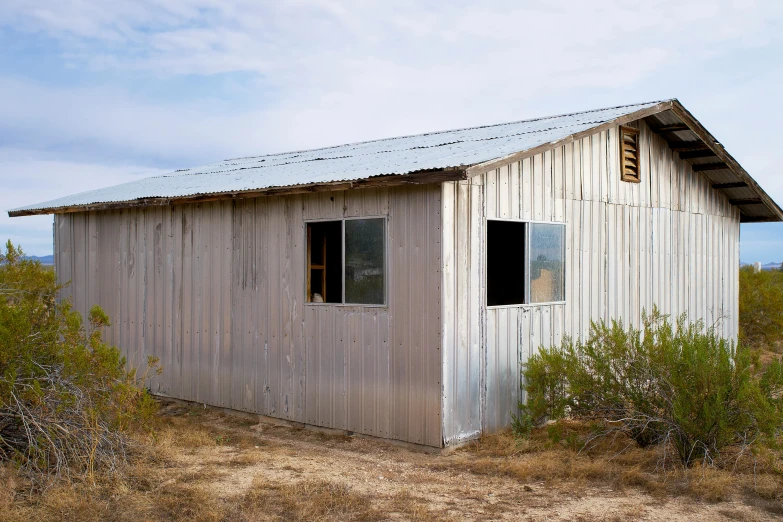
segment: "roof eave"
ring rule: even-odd
[[[742,222],[783,221],[783,210],[760,186],[750,175],[705,128],[678,100],[672,100],[672,110],[693,133],[722,161],[728,166],[730,170],[753,190],[767,209],[774,215],[755,218],[746,216]]]
[[[8,212],[9,217],[16,217],[122,209],[204,202],[218,200],[251,198],[255,197],[309,193],[342,190],[424,184],[467,179],[466,168],[462,166],[412,172],[407,174],[398,174],[384,175],[347,181],[338,181],[322,183],[303,184],[280,187],[272,187],[242,191],[205,193],[167,198],[163,197],[140,198],[132,200],[58,207],[16,210]]]
[[[622,125],[670,110],[680,118],[697,137],[743,181],[756,193],[762,203],[774,215],[756,217],[746,216],[742,217],[742,222],[764,222],[783,221],[783,210],[759,185],[750,175],[725,149],[687,109],[676,99],[670,99],[659,103],[651,107],[633,112],[568,136],[562,139],[541,145],[537,147],[473,165],[467,168],[467,173],[469,177],[480,174],[507,164],[519,161],[559,146],[576,141],[592,134],[606,130],[615,126]]]

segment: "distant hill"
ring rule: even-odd
[[[54,256],[52,255],[49,255],[45,256],[25,256],[29,259],[38,260],[43,265],[54,265]]]
[[[762,270],[780,270],[783,263],[777,262],[769,262],[771,263],[762,264],[761,267]],[[752,263],[741,262],[740,265],[741,267],[746,266],[751,266],[754,264]]]

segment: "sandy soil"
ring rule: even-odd
[[[431,454],[368,438],[329,435],[316,431],[238,419],[231,416],[210,414],[198,421],[225,436],[226,444],[199,447],[172,455],[177,469],[172,470],[170,484],[183,476],[203,477],[197,484],[228,503],[239,501],[254,484],[295,484],[305,481],[323,481],[342,485],[353,493],[367,498],[391,520],[416,519],[443,520],[682,520],[777,520],[774,511],[737,500],[710,503],[687,497],[656,496],[631,488],[596,487],[588,482],[547,484],[542,482],[525,482],[513,477],[462,471],[458,464],[470,456],[470,450],[460,450],[446,454]],[[185,415],[188,409],[172,403],[165,408],[164,415]]]

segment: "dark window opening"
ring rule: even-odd
[[[495,306],[521,304],[525,303],[525,224],[520,222],[487,221],[487,306]]]
[[[307,302],[342,303],[342,221],[337,221],[307,223]]]

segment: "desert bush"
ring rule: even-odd
[[[11,461],[37,479],[60,475],[91,474],[98,468],[113,467],[124,458],[128,442],[127,431],[132,427],[143,425],[150,417],[156,405],[141,385],[147,375],[137,375],[136,370],[127,370],[125,361],[118,349],[105,343],[102,338],[102,330],[110,320],[98,306],[90,310],[87,326],[68,301],[57,302],[56,296],[62,287],[57,285],[53,272],[43,269],[39,262],[25,258],[21,249],[13,246],[9,240],[4,254],[0,253],[0,461]],[[150,360],[148,370],[157,362]]]
[[[644,316],[642,329],[627,328],[620,322],[593,324],[589,337],[584,343],[565,339],[560,348],[542,349],[528,361],[522,371],[528,399],[516,424],[518,430],[523,432],[545,420],[571,419],[591,423],[595,427],[587,441],[615,433],[626,434],[641,447],[660,444],[663,449],[674,448],[679,459],[686,466],[698,461],[711,465],[726,446],[739,444],[749,449],[759,442],[773,443],[783,426],[783,365],[777,360],[762,368],[749,350],[718,337],[712,328],[705,328],[701,322],[688,323],[683,315],[674,325],[655,309],[651,315]]]
[[[739,319],[740,341],[747,346],[758,348],[776,348],[778,343],[783,337],[783,272],[776,270],[764,270],[756,272],[752,267],[744,267],[739,270]]]

